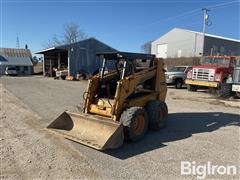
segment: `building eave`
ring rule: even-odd
[[[239,42],[240,42],[240,40],[239,39],[229,38],[222,36],[210,34],[206,33],[205,36],[216,38],[230,41]],[[177,29],[189,32],[201,35],[204,35],[202,34],[204,33],[195,31],[184,29],[179,28],[175,28],[173,29]]]
[[[53,52],[59,51],[63,51],[67,49],[55,47],[51,47],[51,48],[44,49],[33,53],[36,54],[43,54]]]

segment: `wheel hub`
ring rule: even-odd
[[[144,120],[144,116],[142,115],[138,115],[136,118],[133,128],[133,132],[138,135],[139,134],[141,134],[144,129],[144,125],[145,121]]]

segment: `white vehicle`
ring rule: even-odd
[[[232,91],[235,92],[236,95],[239,99],[240,97],[240,59],[239,59],[235,61],[234,72],[233,70],[232,85]]]
[[[182,84],[183,85],[185,80],[187,77],[187,72],[193,68],[190,66],[175,66],[171,68],[166,72],[165,71],[166,83],[169,85],[175,85],[175,88],[178,89],[182,88]]]
[[[17,76],[18,72],[17,74],[17,70],[15,66],[7,66],[5,71],[5,75],[10,75]]]
[[[65,79],[68,74],[68,70],[57,70],[56,73],[56,77],[58,78]]]

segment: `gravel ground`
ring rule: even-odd
[[[103,152],[97,151],[82,145],[64,139],[53,135],[43,130],[44,127],[52,121],[63,111],[67,109],[75,111],[77,105],[81,103],[83,93],[87,84],[86,82],[76,82],[60,81],[47,78],[37,77],[1,77],[1,122],[0,126],[1,130],[1,174],[0,178],[13,179],[31,179],[35,178],[44,179],[149,179],[187,179],[196,178],[196,176],[181,176],[180,171],[180,165],[181,161],[194,161],[198,164],[206,164],[209,160],[212,164],[219,165],[240,165],[239,114],[239,100],[231,101],[220,101],[205,92],[200,92],[194,93],[188,92],[184,89],[180,90],[169,88],[168,93],[167,102],[169,109],[169,117],[167,127],[157,132],[150,131],[143,140],[137,143],[125,143],[123,147],[119,149]],[[207,176],[207,178],[228,179],[232,178],[239,179],[239,174],[235,176]]]

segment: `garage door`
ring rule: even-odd
[[[159,58],[166,58],[167,56],[167,44],[158,44],[157,47],[157,55],[155,55]]]

